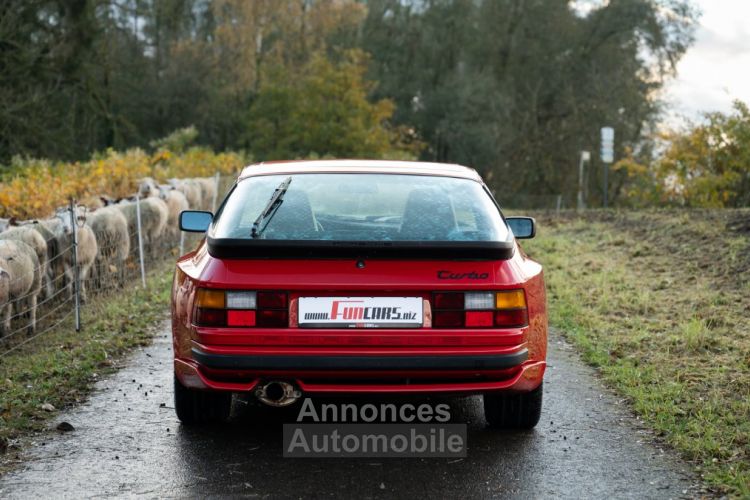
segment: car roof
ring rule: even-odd
[[[481,178],[475,169],[455,164],[408,161],[335,159],[331,160],[271,161],[252,164],[244,168],[238,180],[255,176],[281,174],[329,173],[378,173],[453,177],[469,179],[481,182]]]

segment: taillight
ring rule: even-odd
[[[519,289],[515,290],[510,290],[498,292],[496,294],[496,309],[513,309],[526,308],[525,294],[523,289]]]
[[[228,291],[207,289],[198,289],[195,306],[194,323],[198,326],[219,327],[288,327],[288,301],[287,294],[283,292],[264,292],[232,290]]]
[[[433,300],[435,309],[464,309],[464,293],[436,293]]]
[[[524,289],[516,289],[497,292],[496,299],[495,325],[503,327],[521,327],[528,325],[528,315]]]
[[[495,293],[491,292],[482,292],[480,293],[473,292],[465,294],[465,310],[491,310],[495,308],[496,299],[495,297]]]
[[[227,310],[227,326],[236,327],[251,327],[256,325],[256,311],[252,310]]]
[[[257,296],[258,298],[258,309],[287,309],[287,294],[278,292],[258,292]]]
[[[257,296],[256,292],[250,291],[226,291],[226,307],[230,309],[249,310],[256,309],[257,303]]]
[[[477,328],[490,328],[494,327],[511,328],[528,326],[528,315],[524,289],[515,289],[492,292],[442,292],[433,294],[433,327],[442,328],[454,328],[458,327]]]
[[[196,325],[203,326],[210,326],[219,327],[226,326],[227,320],[227,311],[223,309],[215,309],[200,307],[198,307],[194,316]]]
[[[494,314],[494,322],[496,326],[513,327],[520,327],[528,325],[528,318],[527,311],[524,307],[523,309],[498,310]]]
[[[288,326],[288,314],[287,310],[259,310],[257,318],[257,326],[262,327],[284,327]]]
[[[490,327],[494,326],[494,320],[492,311],[473,311],[465,313],[465,327]]]
[[[221,309],[225,309],[225,292],[223,291],[207,289],[199,289],[197,292],[196,302],[198,306],[204,308]]]
[[[433,327],[461,327],[464,323],[464,311],[436,311],[433,312]]]

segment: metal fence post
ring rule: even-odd
[[[143,244],[142,231],[141,214],[140,199],[140,195],[136,193],[136,198],[137,232],[138,242],[139,256],[142,285],[145,290],[146,287]]]
[[[603,207],[608,209],[608,179],[609,167],[608,163],[604,162],[603,165],[604,169],[603,178]]]
[[[73,278],[73,287],[75,310],[75,329],[77,332],[81,330],[80,299],[80,276],[77,255],[78,244],[77,237],[77,224],[75,210],[75,202],[71,197],[69,204],[70,217],[72,236],[73,268],[74,277]]]
[[[216,206],[218,194],[220,183],[220,173],[216,171],[215,178],[215,189],[213,194],[212,207],[212,212],[216,212]]]

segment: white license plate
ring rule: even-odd
[[[421,327],[423,322],[423,300],[419,297],[300,297],[298,303],[298,321],[300,327],[319,328],[408,328]]]

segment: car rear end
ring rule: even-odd
[[[176,383],[181,391],[197,391],[211,404],[226,404],[226,394],[249,391],[272,406],[292,403],[303,394],[412,393],[485,394],[485,406],[495,400],[495,410],[519,406],[525,395],[540,393],[545,366],[547,326],[542,266],[524,256],[488,191],[473,171],[456,169],[451,175],[415,169],[384,174],[375,167],[350,169],[340,172],[258,170],[237,183],[198,249],[179,260],[173,288],[173,320]],[[266,222],[261,216],[269,203],[252,207],[245,199],[262,192],[271,201],[285,181],[289,185]],[[508,418],[518,420],[517,428],[534,425],[515,414],[499,418],[500,426],[508,427]],[[243,187],[243,182],[268,175],[252,189]],[[394,200],[393,206],[382,207],[386,200]],[[331,193],[319,192],[327,185]],[[329,200],[338,193],[342,200]],[[261,237],[246,237],[254,231]]]

